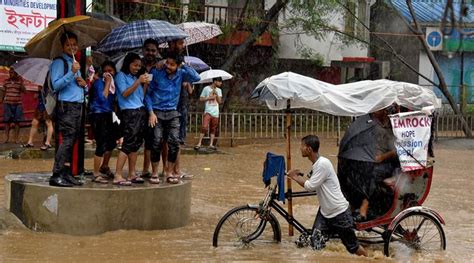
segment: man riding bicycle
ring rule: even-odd
[[[320,206],[313,227],[312,233],[320,232],[336,232],[346,248],[350,253],[367,256],[367,253],[364,248],[360,246],[355,234],[353,227],[353,220],[349,206],[349,204],[343,195],[340,188],[338,178],[330,161],[326,158],[319,155],[319,138],[315,135],[309,135],[302,138],[300,150],[303,157],[308,158],[313,164],[311,172],[309,174],[309,180],[303,177],[301,171],[297,169],[289,171],[287,176],[309,191],[315,191],[318,195]]]

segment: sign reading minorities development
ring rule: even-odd
[[[0,0],[0,50],[9,51],[18,51],[23,52],[25,44],[36,34],[45,28],[52,20],[56,19],[57,1],[55,0]]]

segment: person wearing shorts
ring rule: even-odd
[[[342,193],[337,176],[331,163],[328,159],[319,155],[319,138],[314,135],[309,135],[302,138],[300,149],[302,156],[308,158],[313,164],[311,172],[309,174],[309,179],[304,178],[302,172],[297,169],[289,171],[287,175],[308,191],[316,191],[320,206],[313,227],[313,232],[312,240],[318,239],[321,233],[329,234],[334,233],[338,234],[347,251],[353,254],[368,256],[364,248],[360,246],[355,234],[353,227],[354,223],[349,206],[349,204]],[[313,248],[323,248],[318,244],[313,244]]]
[[[219,104],[222,103],[222,91],[220,87],[222,86],[222,78],[214,78],[212,84],[205,87],[201,93],[200,97],[200,101],[205,103],[205,107],[203,119],[200,136],[198,143],[194,148],[195,150],[199,150],[202,144],[202,140],[209,129],[210,141],[209,148],[213,150],[217,150],[214,144],[215,135],[217,131],[219,120]]]
[[[117,161],[116,167],[116,171],[113,182],[115,185],[129,186],[133,183],[144,183],[143,179],[136,175],[135,167],[137,158],[137,153],[143,142],[143,133],[146,114],[144,102],[145,91],[149,82],[147,73],[139,75],[142,62],[138,54],[134,53],[128,53],[125,58],[121,70],[115,77],[115,85],[117,89],[117,95],[119,107],[121,110],[121,129],[123,137],[123,141]],[[129,169],[128,180],[124,179],[122,175],[124,165],[128,158]]]
[[[40,85],[38,93],[38,104],[36,109],[34,115],[33,119],[31,123],[31,127],[28,142],[21,146],[25,148],[30,148],[34,147],[34,136],[38,133],[38,128],[41,122],[45,122],[47,129],[47,133],[44,142],[43,146],[40,147],[41,150],[47,150],[52,148],[51,141],[53,133],[53,124],[51,116],[47,112],[45,106],[44,98],[44,94]]]
[[[90,101],[90,118],[96,142],[96,147],[94,159],[94,169],[93,173],[94,177],[93,182],[105,184],[108,183],[107,179],[112,179],[114,176],[109,167],[109,163],[112,151],[116,146],[117,135],[118,133],[117,128],[113,121],[113,117],[115,96],[115,90],[113,82],[113,77],[115,76],[116,72],[115,64],[110,61],[106,61],[101,65],[102,77],[94,81],[93,85],[89,93]]]
[[[22,95],[26,90],[23,84],[22,78],[15,72],[13,68],[10,68],[9,73],[9,78],[5,80],[2,90],[4,90],[5,93],[3,101],[4,105],[4,116],[3,120],[5,124],[5,138],[4,143],[9,143],[10,133],[10,129],[11,125],[14,125],[14,139],[15,143],[20,143],[19,140],[20,123],[23,119]]]

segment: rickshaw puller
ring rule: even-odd
[[[312,233],[319,232],[313,230],[329,231],[337,233],[343,244],[350,253],[367,256],[365,249],[359,244],[353,228],[354,222],[349,208],[349,204],[343,195],[339,183],[338,178],[330,161],[326,158],[319,155],[319,138],[315,135],[309,135],[302,138],[300,149],[302,156],[308,158],[313,164],[309,179],[300,176],[300,170],[290,170],[287,175],[307,190],[316,192],[319,200],[320,206],[313,227]]]

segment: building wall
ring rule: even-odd
[[[368,47],[364,45],[352,45],[348,46],[337,39],[334,33],[329,33],[324,40],[317,40],[313,37],[305,34],[295,34],[292,32],[280,32],[279,41],[278,57],[282,59],[304,59],[298,51],[300,45],[305,42],[305,45],[321,55],[324,59],[324,65],[329,66],[332,60],[342,60],[343,57],[366,57],[368,53]],[[206,0],[207,5],[227,6],[233,3],[233,7],[242,6],[246,0],[219,0]],[[343,14],[335,14],[330,23],[343,31],[345,22]],[[265,0],[265,10],[269,9],[275,4],[276,0]],[[286,10],[279,16],[279,21],[281,22],[285,20],[290,13]],[[369,15],[368,17],[369,7],[366,10],[367,24]]]
[[[416,37],[411,32],[405,23],[395,12],[392,8],[388,6],[382,1],[377,1],[377,3],[371,7],[371,32],[375,32],[370,35],[370,55],[380,61],[390,61],[390,66],[391,70],[389,78],[393,80],[402,81],[418,84],[419,79],[418,75],[409,69],[404,65],[391,53],[382,49],[389,49],[378,37],[385,39],[395,50],[395,52],[401,55],[407,63],[416,69],[420,67],[420,57],[421,45]],[[383,34],[378,34],[376,38],[376,33],[385,33]]]
[[[457,104],[460,102],[461,66],[461,54],[455,54],[451,57],[446,56],[446,54],[439,52],[434,52],[435,57],[440,66],[450,93],[453,97]],[[466,95],[466,102],[469,104],[474,104],[474,52],[464,52],[464,66],[463,75]],[[436,83],[440,82],[425,52],[421,52],[420,57],[420,72],[432,80]],[[422,85],[432,87],[437,95],[443,98],[443,102],[447,103],[446,99],[442,94],[440,90],[421,77],[419,79],[419,84]]]
[[[281,31],[279,38],[280,44],[278,52],[279,59],[304,59],[299,52],[303,43],[307,47],[312,49],[317,53],[321,55],[324,60],[324,66],[329,66],[332,60],[342,60],[343,57],[367,57],[368,53],[368,46],[359,44],[348,45],[341,42],[341,40],[336,37],[335,33],[328,33],[324,39],[320,40],[315,39],[314,37],[306,34],[301,34],[297,32]],[[338,28],[339,30],[344,31],[345,23],[345,16],[341,13],[336,13],[331,16],[330,24]],[[279,21],[282,22],[290,15],[287,10],[279,16]]]

